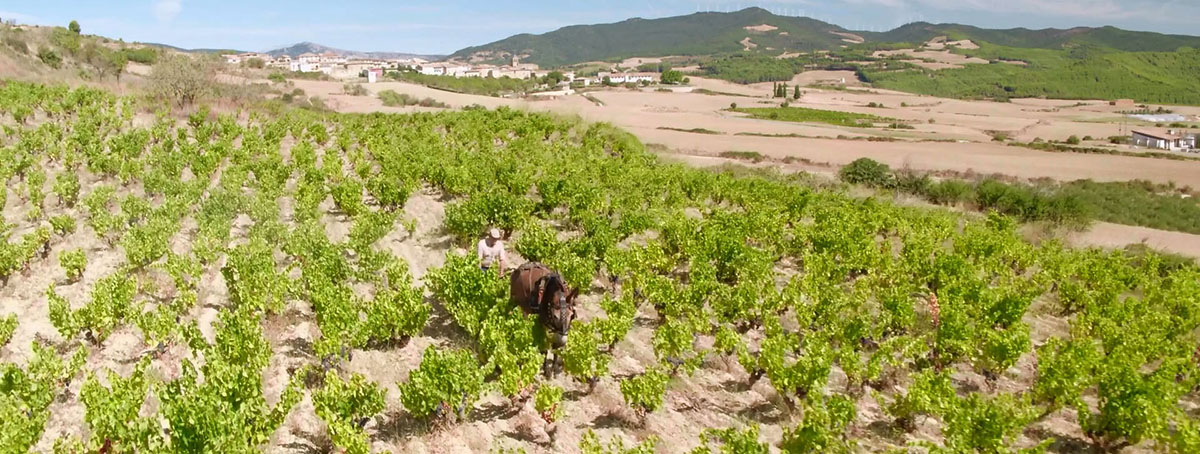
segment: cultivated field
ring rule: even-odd
[[[531,452],[627,452],[607,445],[610,439],[680,454],[701,446],[796,452],[873,452],[924,445],[936,452],[1006,452],[1037,447],[1060,454],[1095,448],[1113,452],[1190,451],[1200,437],[1195,420],[1200,369],[1193,354],[1200,320],[1200,269],[1155,257],[1027,243],[1010,220],[857,199],[774,174],[738,176],[658,163],[635,139],[613,128],[507,109],[399,116],[286,112],[280,115],[163,117],[135,127],[128,103],[88,88],[74,91],[8,82],[0,90],[0,101],[11,114],[3,117],[7,189],[0,312],[4,386],[0,390],[5,451],[228,452],[482,452],[513,448]],[[507,283],[480,270],[466,249],[488,225],[505,230],[515,260],[534,259],[551,264],[581,291],[579,315],[566,345],[562,373],[542,379],[535,322],[507,304]]]
[[[1018,141],[1065,140],[1071,136],[1096,138],[1089,146],[1108,147],[1107,137],[1126,134],[1131,127],[1146,126],[1136,122],[1122,123],[1117,110],[1128,109],[1097,101],[1016,100],[1010,103],[953,100],[877,90],[838,90],[807,89],[795,106],[868,114],[899,119],[915,129],[892,130],[853,128],[747,119],[725,111],[732,102],[743,108],[779,104],[767,98],[771,84],[741,85],[693,77],[698,87],[739,96],[619,90],[591,93],[605,105],[599,106],[577,95],[548,101],[523,101],[449,93],[410,84],[391,82],[367,86],[370,91],[392,90],[421,97],[432,97],[457,107],[479,104],[487,107],[510,106],[578,115],[586,120],[610,122],[634,133],[646,143],[659,143],[684,152],[713,156],[728,150],[751,150],[774,156],[792,156],[840,166],[860,157],[868,157],[894,166],[926,171],[970,171],[980,174],[1002,174],[1020,178],[1089,179],[1100,181],[1122,181],[1135,179],[1200,186],[1200,161],[1176,161],[1127,156],[1045,152],[993,142],[995,133],[1003,133]],[[335,110],[351,112],[390,111],[373,98],[339,95],[342,85],[331,82],[296,81],[297,87],[328,98]],[[854,77],[850,72],[801,73],[792,84]],[[661,128],[708,129],[723,134],[702,136]],[[1172,107],[1177,113],[1200,116],[1200,108]],[[880,142],[846,139],[886,136],[896,141]],[[1137,151],[1127,147],[1111,146],[1114,151]],[[883,108],[866,107],[873,102]],[[737,135],[741,133],[776,137]]]
[[[734,102],[741,108],[778,105],[767,97],[772,84],[743,85],[695,77],[692,85],[718,94],[635,91],[622,89],[590,92],[603,106],[577,95],[545,101],[525,101],[444,92],[412,84],[389,82],[366,86],[373,92],[388,90],[436,99],[457,107],[480,105],[490,108],[502,106],[580,116],[584,120],[609,122],[631,132],[646,143],[663,145],[665,151],[703,165],[739,162],[717,156],[728,151],[756,152],[775,161],[769,165],[787,170],[834,174],[837,168],[864,156],[900,169],[966,175],[999,175],[1024,179],[1119,181],[1144,180],[1158,183],[1200,187],[1200,161],[1169,160],[1133,155],[1140,150],[1107,143],[1107,137],[1150,125],[1124,122],[1119,111],[1127,109],[1099,101],[1085,102],[1035,99],[1015,100],[1009,103],[944,99],[871,89],[834,90],[806,88],[803,98],[791,105],[896,118],[914,129],[849,128],[816,123],[797,123],[752,119],[725,110]],[[1200,236],[1129,229],[1074,238],[1104,246],[1147,242],[1190,257],[1200,257]],[[296,86],[327,99],[333,109],[346,112],[405,112],[439,110],[414,107],[389,109],[372,96],[343,96],[340,83],[297,80]],[[1109,155],[1042,151],[993,141],[996,133],[1005,133],[1014,141],[1030,143],[1036,139],[1063,141],[1072,136],[1096,138],[1082,145],[1111,150]],[[791,82],[792,86],[853,79],[851,72],[814,71],[800,74]],[[1172,106],[1173,111],[1185,115],[1200,115],[1200,108]],[[683,130],[703,130],[710,133],[700,134]]]

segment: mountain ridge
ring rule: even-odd
[[[401,59],[420,58],[428,60],[439,60],[445,57],[442,55],[436,55],[422,54],[388,51],[358,51],[339,49],[308,41],[304,41],[292,45],[271,50],[265,52],[266,54],[276,57],[284,55],[294,58],[305,53],[317,53],[332,52],[340,56],[353,57],[363,57],[385,59]]]
[[[633,18],[613,23],[569,26],[541,34],[522,33],[489,43],[465,48],[451,54],[450,58],[465,60],[486,60],[516,54],[526,61],[548,66],[566,65],[589,61],[608,61],[630,57],[695,56],[748,51],[775,53],[798,51],[831,50],[850,43],[845,37],[834,33],[849,33],[863,37],[868,43],[925,42],[937,36],[977,40],[1005,46],[1055,49],[1079,42],[1126,51],[1173,51],[1180,47],[1200,47],[1200,36],[1178,35],[1124,30],[1113,26],[1033,29],[1022,28],[992,29],[960,24],[909,23],[887,32],[857,31],[806,17],[779,16],[761,8],[752,7],[729,13],[707,12],[653,19]]]

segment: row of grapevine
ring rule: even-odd
[[[261,448],[307,392],[335,445],[350,453],[372,450],[371,419],[386,411],[385,386],[344,367],[357,350],[406,348],[441,308],[470,342],[462,348],[431,345],[397,388],[406,413],[424,421],[469,418],[475,403],[489,393],[534,400],[534,408],[549,424],[568,420],[576,394],[610,386],[643,421],[668,408],[679,383],[721,361],[749,385],[769,384],[787,414],[776,447],[791,452],[856,452],[851,433],[880,418],[915,440],[924,422],[936,419],[940,435],[912,447],[933,452],[1013,452],[1046,448],[1051,438],[1024,430],[1056,417],[1103,452],[1134,446],[1192,453],[1200,443],[1200,428],[1190,404],[1200,395],[1200,269],[1153,254],[1070,249],[1055,241],[1025,242],[1012,219],[905,207],[816,188],[797,177],[762,172],[712,171],[658,163],[634,138],[613,128],[507,109],[397,115],[329,115],[304,112],[221,114],[200,110],[181,123],[164,114],[135,127],[131,101],[94,90],[1,82],[0,166],[6,206],[23,205],[26,215],[0,224],[0,277],[9,279],[54,255],[66,279],[43,290],[62,353],[36,342],[29,363],[3,362],[0,416],[22,415],[20,425],[4,425],[1,447],[24,451],[53,434],[41,434],[50,403],[80,378],[86,439],[59,439],[60,450],[253,451]],[[380,243],[415,213],[402,212],[417,191],[431,191],[447,198],[444,231],[463,247],[490,225],[503,230],[520,256],[554,266],[592,305],[558,352],[571,382],[539,383],[545,345],[539,325],[508,302],[507,281],[479,270],[472,256],[453,251],[417,285],[407,263]],[[265,397],[261,379],[274,354],[263,324],[309,313],[318,333],[281,396]],[[121,329],[135,329],[153,353],[176,346],[186,351],[177,377],[159,379],[152,353],[124,374],[80,370],[89,352]],[[753,424],[703,431],[696,452],[763,452],[762,438]],[[94,234],[123,260],[113,272],[89,270],[87,250],[59,247],[61,237]],[[195,315],[210,282],[223,282],[228,297],[219,301],[215,337],[205,338]],[[629,353],[631,332],[647,335],[654,355],[631,375],[613,376],[614,360]],[[630,449],[592,435],[581,441],[583,452],[650,452],[653,442]],[[26,327],[18,316],[0,316],[0,348],[16,350],[7,340]],[[1056,316],[1069,328],[1058,334],[1037,333],[1033,319]],[[88,286],[87,301],[68,301],[60,290],[67,285]],[[858,414],[864,400],[880,404],[883,414]],[[150,397],[159,402],[152,416],[139,413]],[[342,239],[331,233],[330,222],[349,226]]]

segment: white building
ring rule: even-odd
[[[1189,151],[1196,148],[1196,141],[1197,139],[1195,134],[1186,134],[1181,131],[1173,130],[1158,131],[1152,130],[1136,130],[1132,132],[1132,138],[1131,143],[1135,146],[1174,151],[1184,150]]]
[[[343,64],[347,63],[347,58],[339,55],[330,51],[328,51],[319,55],[318,62],[323,65],[330,65]]]
[[[290,71],[297,72],[316,72],[321,70],[320,64],[313,63],[297,60],[289,62],[289,67]]]
[[[303,53],[298,56],[295,61],[303,63],[319,64],[321,59],[320,55],[313,53]]]
[[[414,67],[420,74],[427,75],[445,75],[446,66],[438,64],[420,64]]]
[[[416,66],[417,71],[426,75],[440,75],[460,77],[472,69],[468,66],[448,63],[435,63],[431,64],[421,64]]]
[[[626,73],[626,82],[630,82],[639,83],[643,82],[650,83],[654,82],[661,76],[657,73]]]

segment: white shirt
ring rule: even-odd
[[[495,240],[493,245],[489,247],[487,243],[487,239],[483,239],[478,242],[477,249],[478,256],[481,266],[488,267],[492,266],[494,262],[498,260],[503,262],[507,261],[504,245],[501,240]]]

